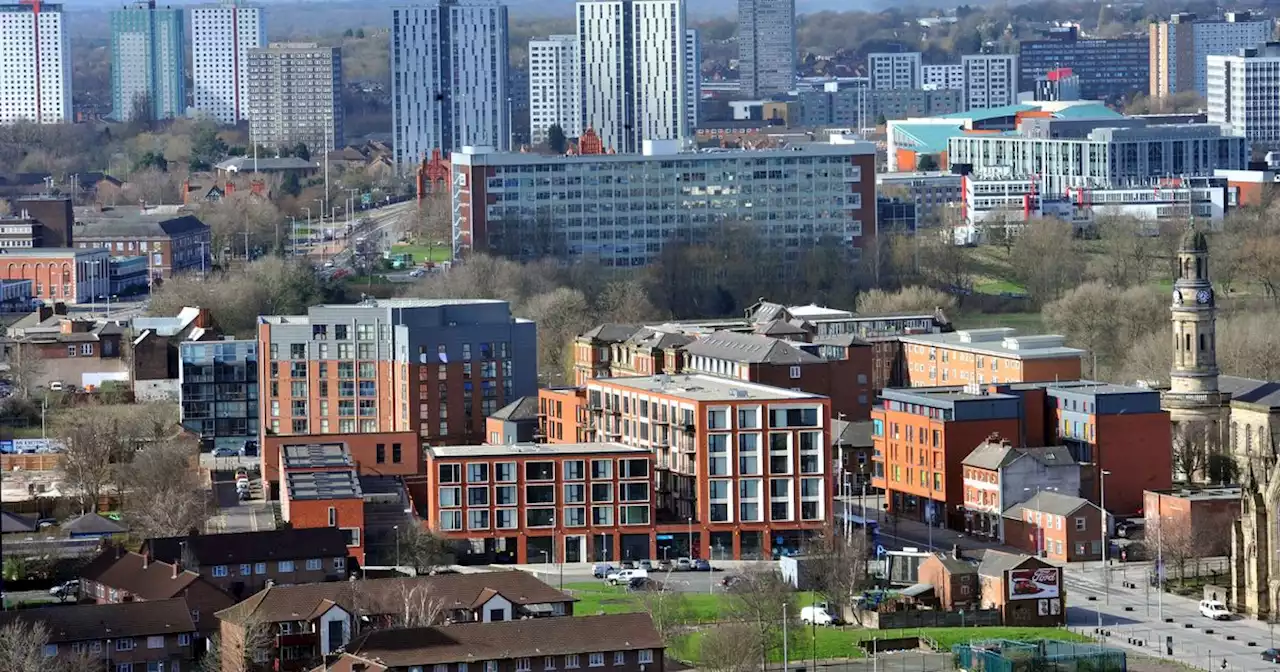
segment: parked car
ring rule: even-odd
[[[638,563],[638,569],[641,569],[647,572],[650,571],[654,571],[654,567],[652,562],[648,560],[640,560]]]
[[[251,494],[249,490],[245,489],[246,490],[238,490],[238,501],[246,501],[251,498]]]
[[[663,590],[663,584],[656,580],[646,577],[634,577],[627,583],[627,591],[659,591]]]
[[[1201,615],[1214,620],[1229,620],[1231,617],[1231,613],[1223,603],[1216,600],[1204,600],[1199,603],[1199,608]]]
[[[53,587],[49,590],[50,595],[64,601],[70,599],[78,599],[80,587],[80,581],[78,580],[71,580]]]
[[[709,572],[714,570],[708,561],[699,559],[693,561],[692,571],[698,571]]]
[[[219,457],[234,457],[238,455],[237,451],[228,447],[220,447],[214,449],[212,452],[212,456],[216,458]]]
[[[719,584],[725,589],[731,591],[746,582],[746,578],[739,575],[731,575],[724,577]]]
[[[606,577],[610,574],[615,572],[618,570],[613,565],[606,563],[594,564],[592,570],[594,578],[602,579]]]
[[[628,584],[634,578],[647,578],[647,571],[640,569],[624,569],[617,572],[606,575],[606,581],[611,585]]]
[[[620,563],[621,569],[636,569],[637,565],[635,561],[627,560]]]
[[[665,559],[658,562],[656,566],[657,570],[661,572],[670,572],[674,570],[674,562]]]
[[[1140,520],[1127,520],[1117,524],[1115,530],[1117,536],[1124,538],[1131,538],[1138,535],[1144,528],[1144,522]]]
[[[42,529],[58,525],[58,520],[55,518],[42,518],[37,520],[37,528]]]
[[[1262,660],[1275,663],[1280,661],[1280,649],[1270,648],[1261,652],[1261,656]]]
[[[802,608],[800,615],[801,623],[825,626],[835,625],[839,624],[839,619],[828,610],[826,602]]]
[[[244,442],[240,450],[240,455],[248,457],[257,456],[258,452],[258,441],[250,439]]]
[[[691,571],[693,568],[693,561],[689,558],[684,557],[676,559],[676,571]]]

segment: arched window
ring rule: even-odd
[[[1251,426],[1246,425],[1245,432],[1245,451],[1247,455],[1252,455],[1253,451],[1253,432]]]
[[[1203,279],[1202,260],[1201,258],[1197,257],[1195,261],[1196,275],[1196,279]]]
[[[1236,422],[1232,422],[1230,428],[1231,449],[1233,453],[1238,453],[1238,425]]]

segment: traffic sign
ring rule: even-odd
[[[876,545],[876,557],[884,557],[887,553],[886,549],[881,545]]]
[[[372,197],[371,193],[367,192],[362,194],[361,199],[361,203],[366,206],[372,204]]]

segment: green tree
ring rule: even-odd
[[[301,186],[300,181],[296,172],[291,171],[286,174],[281,183],[280,188],[281,192],[290,196],[297,197],[301,191]]]
[[[363,39],[366,37],[364,29],[360,28],[355,31],[355,37],[358,39]]]
[[[203,166],[207,166],[222,160],[228,153],[228,146],[218,135],[216,126],[211,122],[203,121],[197,123],[191,134],[191,143],[192,171],[197,169],[195,164],[199,162]]]
[[[877,126],[883,126],[887,124],[887,119],[883,113],[877,114],[875,122]]]
[[[352,29],[349,28],[344,31],[343,36],[345,38],[349,38],[353,37],[354,34]]]
[[[311,161],[311,152],[305,143],[299,142],[292,149],[292,155],[305,161]]]
[[[937,161],[934,155],[930,154],[922,154],[917,161],[917,170],[922,171],[935,171],[939,169]]]
[[[153,151],[147,151],[134,163],[133,172],[140,172],[149,168],[153,168],[161,172],[167,172],[168,168],[168,163],[163,154]]]
[[[558,154],[563,154],[567,152],[568,146],[568,142],[565,134],[561,126],[557,124],[554,124],[548,128],[548,145],[552,151]]]

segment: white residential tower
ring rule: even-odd
[[[904,52],[902,53],[873,53],[868,55],[868,72],[870,79],[870,89],[920,89],[922,77],[922,55],[918,52]]]
[[[573,35],[552,35],[547,38],[531,40],[528,49],[530,88],[530,130],[532,144],[546,142],[548,129],[558,124],[569,139],[581,134],[578,80],[578,74],[580,67],[577,37]]]
[[[1017,102],[1018,84],[1018,59],[1016,54],[979,54],[962,56],[962,66],[964,73],[964,80],[962,106],[967,110],[992,108],[1012,105]]]
[[[248,117],[249,51],[266,45],[265,30],[261,8],[244,4],[236,0],[225,0],[221,4],[190,7],[191,22],[193,105],[194,109],[224,124],[234,124]]]
[[[60,4],[44,4],[37,2],[0,5],[0,125],[23,120],[39,123],[56,123],[70,121],[72,117],[71,94],[71,65],[64,14]]]

